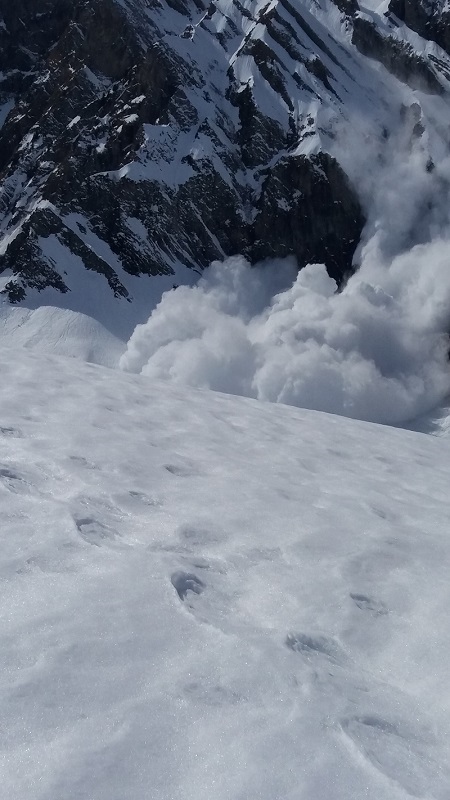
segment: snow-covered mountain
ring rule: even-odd
[[[1,783],[4,798],[21,800],[450,800],[448,509],[450,426],[450,9],[444,0],[213,0],[0,0],[0,613]]]
[[[450,440],[272,404],[179,387],[76,361],[4,347],[0,348],[0,538],[1,783],[3,796],[13,800],[273,800],[448,800],[450,784],[449,660],[448,501]]]
[[[445,2],[356,0],[213,0],[52,0],[0,0],[0,231],[0,269],[4,274],[3,286],[10,301],[38,305],[58,305],[89,314],[112,327],[116,318],[129,335],[136,320],[143,320],[163,289],[191,280],[214,259],[241,253],[252,263],[271,257],[296,256],[300,268],[309,262],[323,263],[338,282],[358,264],[357,248],[371,209],[364,176],[375,171],[391,145],[402,153],[418,144],[430,171],[448,150],[450,69],[449,44],[449,12]],[[412,225],[409,247],[421,238]],[[161,276],[155,284],[138,275]]]

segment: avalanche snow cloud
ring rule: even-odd
[[[359,172],[359,188],[368,209],[367,228],[357,256],[361,266],[340,293],[322,265],[308,265],[295,279],[293,262],[268,262],[253,271],[241,256],[214,263],[197,285],[166,293],[146,324],[137,327],[120,362],[123,369],[198,387],[207,388],[389,424],[406,422],[438,405],[450,391],[448,360],[448,332],[450,328],[449,207],[449,160],[444,158],[437,167],[422,148],[414,147],[401,158],[405,143],[400,134],[390,148],[369,159],[370,141],[347,143],[347,166],[355,181]],[[274,294],[274,273],[284,288]]]
[[[196,288],[183,287],[166,294],[146,324],[137,327],[121,360],[121,367],[156,378],[172,379],[179,383],[279,402],[385,423],[398,423],[414,417],[437,405],[449,388],[446,358],[446,340],[439,325],[446,309],[439,287],[430,299],[424,291],[436,268],[429,257],[437,258],[441,271],[445,270],[444,245],[439,243],[430,248],[419,246],[407,256],[399,257],[389,274],[389,283],[398,290],[400,297],[365,281],[358,275],[340,295],[322,265],[312,265],[301,271],[292,287],[274,297],[261,313],[249,317],[246,300],[252,300],[253,288],[260,278],[241,257],[229,259],[222,264],[217,261]],[[230,302],[228,288],[230,279],[240,280],[245,296]],[[405,286],[401,280],[409,270],[418,280]],[[422,272],[424,262],[431,265],[425,276]],[[445,299],[450,300],[448,285]]]

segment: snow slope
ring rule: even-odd
[[[49,306],[42,306],[35,309],[31,309],[0,304],[0,334],[2,345],[21,345],[34,350],[79,358],[85,361],[102,364],[111,367],[116,365],[124,349],[123,343],[96,320],[81,313]]]
[[[0,621],[1,779],[3,796],[15,800],[257,800],[406,800],[412,797],[446,800],[450,797],[449,722],[448,524],[449,442],[445,439],[258,401],[178,387],[72,360],[3,346],[0,351],[2,382],[0,391],[1,617]]]

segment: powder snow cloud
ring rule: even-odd
[[[240,256],[213,263],[194,288],[182,287],[166,293],[146,324],[137,327],[120,362],[123,369],[190,385],[300,406],[388,424],[401,424],[437,406],[450,391],[447,333],[450,329],[450,160],[444,157],[436,167],[422,143],[414,141],[404,120],[399,134],[368,157],[369,143],[347,145],[348,172],[358,186],[369,220],[356,257],[359,269],[339,294],[323,265],[309,265],[297,274],[294,261],[268,261],[254,269]]]

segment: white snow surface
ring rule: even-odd
[[[280,405],[186,388],[69,359],[3,345],[0,350],[2,382],[0,411],[1,597],[0,638],[2,727],[1,779],[3,796],[15,800],[304,800],[449,800],[449,629],[448,532],[449,440]]]
[[[20,345],[41,352],[51,352],[62,355],[69,355],[87,362],[100,363],[107,366],[115,367],[124,350],[123,342],[111,333],[95,319],[81,313],[49,306],[41,306],[36,309],[11,306],[6,304],[0,305],[0,340],[3,346],[7,344],[14,346]]]

